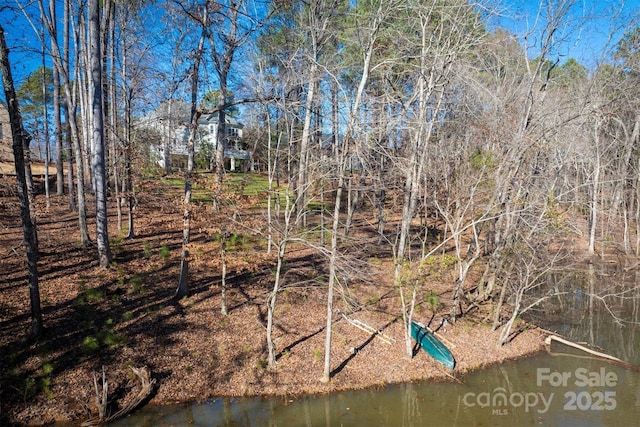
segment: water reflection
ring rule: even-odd
[[[219,426],[408,426],[442,425],[461,426],[532,426],[541,425],[558,426],[635,426],[640,418],[640,374],[598,360],[541,355],[489,368],[466,376],[463,384],[451,383],[426,383],[391,386],[383,390],[337,393],[327,397],[310,397],[284,402],[280,399],[220,399],[202,404],[146,409],[141,413],[113,425],[123,426],[170,426],[174,425]],[[578,368],[593,376],[602,372],[616,377],[615,385],[601,383],[590,386],[581,385]],[[556,373],[569,377],[564,384],[558,385],[545,380],[545,374]],[[597,396],[609,394],[608,406]]]
[[[605,350],[605,352],[635,365],[640,365],[640,346],[636,340],[639,329],[640,317],[640,273],[636,271],[627,271],[621,267],[608,265],[589,265],[586,269],[578,271],[562,271],[550,275],[548,288],[553,289],[556,295],[537,309],[528,314],[528,318],[534,323],[554,331],[576,342],[584,342]],[[537,297],[541,296],[547,289],[540,289]]]
[[[544,353],[525,359],[491,367],[465,376],[462,383],[419,383],[390,386],[383,389],[337,393],[327,396],[311,396],[293,400],[252,398],[244,399],[218,399],[204,403],[145,408],[132,416],[111,424],[115,426],[170,426],[185,425],[208,426],[423,426],[427,425],[468,426],[634,426],[640,425],[640,372],[579,354],[556,356]],[[640,315],[640,294],[635,286],[637,275],[618,270],[597,271],[593,267],[589,270],[551,277],[548,284],[558,295],[532,314],[534,321],[577,342],[586,342],[597,345],[605,352],[636,365],[640,365],[640,345],[636,340]],[[570,349],[559,347],[554,352],[572,353]]]

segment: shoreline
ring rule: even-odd
[[[470,329],[463,327],[460,333],[450,332],[450,336],[455,346],[463,341],[471,344],[467,351],[455,351],[457,363],[454,371],[450,372],[420,349],[411,360],[405,357],[397,358],[395,364],[378,364],[369,369],[374,374],[366,379],[349,374],[347,378],[340,377],[342,372],[333,377],[331,383],[325,384],[320,382],[320,370],[316,378],[301,374],[296,375],[294,367],[280,364],[273,371],[266,367],[267,375],[280,380],[264,383],[261,387],[243,384],[239,387],[231,381],[224,384],[217,384],[216,390],[227,389],[227,393],[196,395],[188,395],[180,399],[167,399],[165,393],[156,392],[145,406],[164,406],[176,404],[201,403],[211,399],[230,398],[254,398],[275,399],[282,398],[299,399],[310,396],[321,396],[335,393],[376,389],[406,383],[429,382],[464,382],[465,375],[493,366],[529,357],[533,357],[543,352],[545,347],[544,339],[547,333],[536,327],[530,327],[514,338],[514,341],[499,349],[495,347],[495,341],[484,339],[485,346],[479,344],[479,337],[486,334],[485,326],[480,325]],[[372,353],[353,366],[352,370],[356,371],[376,360],[375,355]],[[498,336],[500,329],[490,333],[491,338]]]
[[[417,381],[455,381],[421,349],[411,360],[406,356],[398,290],[392,287],[390,260],[381,261],[366,251],[359,255],[368,262],[368,271],[349,283],[349,301],[359,302],[355,307],[337,295],[334,306],[396,341],[390,345],[338,317],[334,317],[331,355],[332,379],[328,384],[320,383],[323,367],[326,318],[326,290],[318,276],[326,276],[325,265],[309,251],[290,247],[288,282],[279,293],[275,312],[274,337],[278,361],[276,369],[266,368],[266,303],[273,286],[272,257],[261,252],[239,252],[228,260],[227,296],[229,315],[221,314],[219,242],[205,240],[190,262],[190,295],[178,302],[173,297],[179,274],[179,251],[171,248],[164,253],[159,249],[179,245],[181,213],[150,203],[139,207],[136,238],[114,240],[115,263],[107,269],[98,267],[92,252],[79,247],[75,236],[76,220],[62,199],[55,199],[47,216],[56,219],[39,225],[42,269],[40,287],[46,333],[36,343],[28,339],[29,313],[23,294],[27,289],[13,286],[23,280],[23,257],[16,252],[0,260],[0,269],[6,273],[0,309],[0,349],[6,356],[0,360],[0,416],[3,423],[29,425],[90,420],[98,414],[93,380],[104,368],[112,400],[111,413],[118,412],[139,389],[139,382],[129,367],[147,367],[157,384],[146,405],[158,405],[202,401],[219,397],[298,396],[357,390]],[[526,329],[505,346],[496,348],[500,328],[494,332],[485,322],[491,307],[488,302],[438,331],[457,360],[454,378],[493,364],[529,356],[544,348],[544,332],[521,323],[513,329]],[[437,281],[421,284],[418,301],[437,295],[437,305],[417,304],[413,318],[435,328],[450,310],[451,288],[449,277],[441,275]],[[20,243],[21,230],[17,223],[7,224],[3,242],[14,247]],[[17,204],[6,205],[17,211]]]
[[[151,395],[139,409],[145,406],[163,406],[205,401],[220,398],[291,398],[379,388],[391,385],[426,381],[439,382],[463,381],[466,374],[494,365],[532,356],[544,350],[546,333],[536,327],[529,326],[508,344],[500,348],[495,347],[500,330],[490,331],[489,327],[464,318],[441,333],[450,344],[450,348],[456,359],[456,368],[451,374],[421,349],[409,360],[404,354],[404,343],[397,340],[402,329],[399,322],[391,323],[384,332],[396,338],[396,344],[390,345],[371,337],[344,321],[335,322],[332,355],[333,378],[328,384],[321,383],[322,360],[318,360],[316,346],[324,340],[324,333],[318,333],[280,353],[280,359],[275,369],[264,368],[261,363],[263,353],[251,351],[245,343],[261,337],[248,333],[238,345],[232,345],[237,351],[218,361],[213,370],[210,358],[201,353],[215,344],[222,353],[230,350],[222,347],[229,338],[216,333],[217,340],[206,343],[202,340],[187,352],[183,351],[191,339],[187,336],[151,355],[147,344],[137,349],[127,345],[121,347],[117,357],[104,364],[110,390],[120,390],[121,397],[111,409],[112,414],[126,404],[126,399],[140,390],[140,384],[132,379],[129,366],[147,366],[157,382]],[[93,419],[97,411],[93,386],[89,380],[94,373],[100,372],[98,363],[87,360],[79,365],[62,373],[51,387],[52,397],[38,396],[18,411],[8,414],[11,422],[35,425],[56,422],[80,422]],[[234,330],[247,317],[229,315],[229,330]],[[289,345],[309,335],[307,331],[301,330],[294,336],[289,336]],[[360,314],[374,324],[380,313],[368,312]],[[241,366],[234,366],[244,353],[247,358]],[[138,361],[143,363],[133,363],[136,351],[139,355]],[[354,345],[361,347],[356,353],[352,352]],[[213,298],[200,299],[211,302]],[[189,306],[188,300],[181,303]]]
[[[342,393],[383,390],[388,387],[399,386],[403,384],[430,383],[450,383],[454,382],[463,383],[467,375],[502,364],[537,356],[545,352],[544,335],[548,335],[549,332],[535,326],[529,325],[529,330],[535,332],[522,338],[533,338],[540,346],[536,349],[527,350],[523,353],[513,353],[509,356],[488,362],[476,367],[470,366],[459,372],[457,366],[451,374],[443,367],[439,366],[433,359],[429,360],[436,368],[440,367],[439,371],[432,375],[394,382],[375,383],[358,387],[349,386],[343,387],[330,387],[326,390],[311,392],[304,391],[296,393],[288,391],[279,390],[273,393],[261,393],[237,395],[220,395],[203,398],[195,397],[191,399],[176,401],[162,401],[153,396],[146,404],[140,406],[124,416],[140,411],[150,410],[177,405],[201,405],[221,399],[253,399],[276,400],[282,399],[289,403],[298,400],[328,396],[337,393]]]

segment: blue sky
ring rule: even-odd
[[[0,0],[0,24],[4,27],[6,41],[10,52],[10,57],[12,72],[15,82],[16,88],[20,85],[24,78],[35,69],[42,64],[41,47],[41,43],[32,28],[19,10],[12,10],[15,5],[15,0]],[[47,57],[47,66],[51,66],[50,60]],[[3,8],[7,5],[13,8]],[[4,95],[0,98],[4,99]]]
[[[640,24],[640,0],[607,0],[603,1],[593,0],[577,0],[571,9],[569,23],[557,33],[558,47],[552,52],[550,60],[559,59],[561,64],[572,56],[591,69],[598,62],[603,51],[608,49],[609,53],[626,28]],[[8,45],[11,50],[12,71],[17,88],[25,77],[42,63],[39,40],[34,31],[20,11],[4,8],[8,5],[15,8],[17,1],[27,4],[27,0],[0,0],[0,22],[4,27]],[[541,24],[535,20],[541,10],[541,1],[521,0],[501,0],[501,16],[493,19],[491,27],[500,26],[520,35],[524,34],[527,30],[535,30],[527,40],[531,47],[530,57],[538,56],[536,50],[539,45]],[[0,91],[0,99],[4,98],[3,91]],[[51,66],[51,62],[47,58],[47,66]],[[613,34],[613,40],[608,39]],[[562,2],[567,0],[554,0]]]
[[[551,54],[553,60],[560,59],[560,64],[573,57],[589,68],[593,68],[602,58],[603,53],[610,55],[616,43],[622,36],[627,29],[632,28],[640,24],[640,0],[577,0],[569,10],[567,24],[556,35],[557,46]],[[495,20],[495,24],[508,29],[519,35],[525,34],[529,30],[534,30],[528,41],[530,48],[530,56],[535,57],[539,53],[540,31],[543,26],[543,21],[536,19],[545,15],[545,6],[548,2],[534,1],[528,0],[502,0],[504,15]],[[559,0],[562,4],[567,0]]]

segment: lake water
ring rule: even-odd
[[[110,425],[117,426],[301,426],[473,426],[640,426],[640,371],[589,357],[558,344],[552,344],[552,354],[545,353],[487,368],[464,376],[461,383],[434,383],[428,382],[395,385],[373,390],[334,393],[328,396],[310,396],[293,400],[253,398],[232,399],[222,398],[202,403],[143,408],[130,416]],[[634,323],[640,321],[640,292],[634,288],[638,278],[622,272],[597,272],[577,273],[552,280],[552,286],[563,295],[546,302],[544,307],[529,314],[531,319],[575,341],[595,344],[605,352],[635,365],[640,365],[640,342],[636,340],[640,327]],[[622,295],[610,296],[623,289],[620,283],[626,283],[625,289],[634,289]],[[596,292],[601,298],[588,297]]]

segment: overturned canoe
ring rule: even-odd
[[[411,321],[411,335],[418,343],[429,355],[449,369],[453,370],[455,366],[455,359],[447,347],[423,326],[417,322]]]

